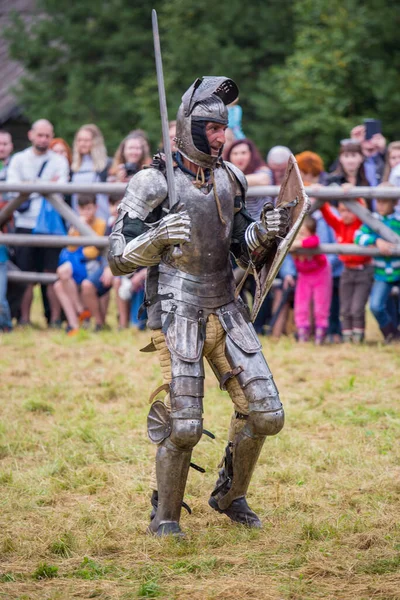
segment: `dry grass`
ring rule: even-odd
[[[216,434],[217,440],[203,439],[195,450],[194,461],[208,469],[205,475],[191,471],[186,498],[194,513],[181,519],[188,538],[183,541],[150,539],[145,533],[149,512],[148,480],[154,452],[145,432],[148,393],[160,383],[160,373],[154,356],[137,352],[149,340],[146,333],[123,332],[85,333],[71,340],[61,332],[25,331],[0,338],[0,598],[25,600],[108,599],[158,598],[168,600],[292,599],[389,600],[400,599],[400,480],[399,347],[387,347],[374,343],[361,347],[303,347],[288,339],[263,344],[286,408],[287,422],[283,432],[266,443],[249,493],[250,503],[264,521],[264,530],[254,532],[235,526],[208,508],[207,499],[216,477],[216,467],[223,450],[231,409],[228,395],[220,392],[212,375],[207,372],[205,426]],[[370,323],[369,338],[378,337]]]

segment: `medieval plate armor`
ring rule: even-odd
[[[223,389],[227,389],[235,405],[234,425],[217,484],[210,498],[209,505],[233,520],[255,527],[261,526],[258,517],[248,506],[245,497],[256,462],[266,437],[277,434],[283,426],[284,414],[277,389],[250,320],[249,312],[236,293],[231,261],[232,252],[240,264],[261,266],[276,249],[276,239],[286,236],[289,219],[287,210],[278,208],[261,222],[254,222],[245,209],[246,178],[237,168],[211,153],[203,126],[210,122],[227,125],[226,105],[237,97],[238,89],[232,80],[224,77],[207,77],[196,81],[183,96],[177,119],[177,153],[174,171],[177,204],[169,211],[167,204],[167,188],[160,158],[145,172],[139,173],[132,178],[119,208],[119,214],[110,237],[109,263],[114,274],[125,274],[147,265],[146,300],[149,328],[153,330],[152,344],[146,351],[156,349],[159,354],[165,384],[169,391],[167,404],[163,405],[157,400],[150,410],[148,424],[149,437],[158,446],[156,459],[157,501],[149,529],[154,535],[181,534],[179,520],[192,453],[203,432],[204,358],[208,360]],[[178,256],[173,250],[177,243],[182,248]]]

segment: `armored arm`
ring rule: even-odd
[[[276,247],[277,239],[284,236],[287,232],[288,226],[288,217],[286,212],[282,209],[274,209],[271,204],[271,209],[266,211],[266,216],[258,221],[254,221],[243,206],[235,216],[232,241],[232,251],[236,258],[238,263],[242,268],[246,269],[250,261],[257,267],[261,267],[266,261],[271,250]],[[268,208],[268,203],[265,208]]]
[[[126,245],[129,241],[142,235],[149,229],[153,214],[167,196],[167,183],[164,175],[159,169],[149,168],[138,172],[130,181],[127,187],[123,198],[118,208],[118,215],[111,234],[109,238],[110,248],[108,256],[109,265],[114,275],[123,275],[131,273],[137,269],[138,265],[123,256]]]
[[[161,256],[168,247],[184,243],[190,240],[190,219],[186,210],[176,214],[170,214],[161,219],[158,225],[132,240],[127,244],[123,252],[123,259],[128,261],[135,268],[155,265],[159,263]]]
[[[119,208],[119,213],[110,237],[110,249],[108,258],[111,270],[116,275],[131,273],[140,267],[152,266],[159,263],[162,255],[168,247],[187,242],[190,238],[190,220],[186,211],[167,215],[156,223],[154,222],[160,214],[156,215],[157,211],[167,194],[166,180],[162,173],[154,169],[148,169],[140,172],[131,179]]]
[[[247,190],[247,181],[243,173],[236,167],[230,163],[225,163],[236,180],[235,213],[231,249],[239,265],[246,269],[250,261],[257,267],[264,264],[272,248],[276,247],[276,239],[286,235],[289,223],[289,216],[286,209],[276,208],[269,202],[264,205],[260,221],[254,221],[245,208],[245,198]]]
[[[114,225],[112,232],[109,237],[109,244],[108,261],[113,275],[126,275],[131,273],[136,270],[137,267],[132,264],[128,260],[123,257],[123,255],[127,242],[124,229],[124,221],[125,213],[120,212]],[[144,223],[138,220],[134,220],[131,225],[135,224],[139,232],[144,227]]]

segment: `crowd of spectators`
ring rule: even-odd
[[[277,337],[292,332],[300,343],[313,339],[316,343],[363,342],[365,335],[365,314],[368,301],[385,340],[389,342],[399,338],[397,293],[400,285],[400,258],[392,255],[396,245],[385,240],[351,212],[345,202],[322,202],[312,198],[312,214],[306,218],[293,247],[293,253],[286,258],[279,273],[278,284],[267,298],[255,322],[256,332]],[[55,282],[41,286],[44,314],[50,328],[65,327],[68,335],[75,335],[81,327],[93,326],[96,332],[105,328],[110,294],[115,293],[119,328],[145,328],[146,321],[140,309],[143,303],[146,269],[141,269],[131,277],[113,277],[103,252],[94,246],[79,246],[79,230],[53,214],[53,224],[48,232],[43,224],[54,210],[43,195],[30,193],[2,230],[33,236],[38,233],[66,234],[77,237],[77,245],[64,248],[27,246],[6,247],[0,240],[0,332],[10,332],[14,326],[30,326],[34,284],[7,285],[8,272],[14,268],[23,271],[55,274]],[[128,182],[133,175],[151,163],[152,155],[147,135],[141,130],[130,131],[122,140],[112,158],[108,156],[102,132],[95,124],[84,124],[76,131],[71,148],[65,139],[54,137],[53,125],[47,119],[40,119],[33,124],[28,134],[29,146],[21,152],[14,153],[10,133],[0,130],[0,181],[15,183],[48,182],[86,184],[106,182]],[[350,137],[339,143],[337,160],[326,170],[320,155],[307,150],[296,155],[304,186],[340,186],[346,190],[354,186],[400,186],[400,142],[387,143],[381,132],[369,136],[364,124],[350,131]],[[223,159],[231,162],[243,171],[250,186],[281,185],[292,150],[284,146],[274,146],[263,156],[252,140],[248,139],[242,129],[240,105],[230,106],[229,125]],[[88,228],[98,235],[108,235],[116,218],[120,197],[100,193],[74,194],[63,198]],[[360,204],[374,212],[374,216],[395,233],[400,235],[400,211],[395,200],[379,197],[373,200],[357,199]],[[376,247],[381,255],[373,259],[358,255],[315,254],[309,255],[297,251],[303,248],[318,248],[321,243],[355,244]],[[250,196],[247,201],[247,210],[253,219],[259,219],[265,202],[275,200],[264,196]],[[242,293],[247,302],[251,304],[256,288],[255,279],[249,276]],[[8,192],[0,196],[0,209],[19,194]],[[170,122],[171,147],[174,152],[175,122]]]

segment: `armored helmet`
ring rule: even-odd
[[[224,77],[205,76],[195,81],[182,97],[182,102],[177,113],[176,140],[176,145],[180,153],[187,159],[203,168],[214,168],[219,157],[212,156],[205,132],[205,126],[208,121],[228,125],[228,114],[227,105],[231,103],[237,99],[239,92],[237,85],[231,79]]]

